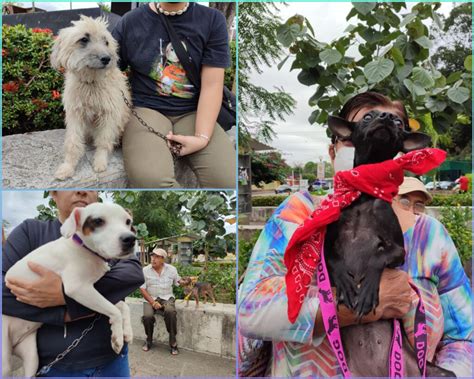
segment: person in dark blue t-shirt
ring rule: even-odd
[[[54,361],[94,320],[94,312],[78,303],[63,293],[61,277],[56,273],[32,262],[29,267],[40,276],[36,282],[28,282],[20,280],[11,280],[7,287],[5,283],[5,274],[15,263],[37,248],[61,237],[60,228],[75,207],[84,207],[98,200],[98,193],[94,191],[52,191],[52,197],[56,203],[59,213],[58,218],[48,221],[42,221],[30,219],[24,221],[12,231],[3,245],[2,268],[3,291],[2,296],[2,314],[43,323],[37,334],[37,344],[40,362],[40,368]],[[118,356],[112,349],[110,324],[107,317],[102,316],[95,323],[94,327],[70,353],[60,360],[43,376],[52,377],[82,377],[86,376],[105,377],[130,377],[127,343]],[[111,269],[95,284],[95,288],[108,300],[114,304],[128,296],[145,281],[140,263],[137,259],[113,260]]]
[[[200,186],[204,188],[235,188],[235,150],[232,143],[223,130],[216,123],[221,104],[225,69],[230,63],[228,37],[225,17],[218,10],[195,3],[181,2],[161,2],[145,4],[125,14],[116,26],[112,34],[119,44],[121,69],[129,68],[134,110],[153,129],[167,136],[168,142],[152,133],[133,114],[126,128],[122,142],[125,167],[131,186],[145,188],[180,187],[175,178],[173,160],[169,147],[169,140],[183,144],[180,156],[186,156],[188,163],[197,176]],[[167,17],[200,75],[201,87],[199,92],[189,80],[174,50],[163,17]]]

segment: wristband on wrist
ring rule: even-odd
[[[206,135],[204,134],[196,133],[195,136],[198,137],[205,139],[208,143],[210,142],[210,138]]]

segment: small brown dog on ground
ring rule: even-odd
[[[204,299],[204,304],[206,304],[208,295],[212,300],[214,306],[216,305],[213,287],[212,287],[210,283],[202,282],[198,282],[198,277],[183,277],[180,282],[180,284],[184,289],[186,304],[186,308],[189,304],[189,300],[192,294],[196,302],[196,308],[200,307],[199,306],[199,299],[202,295]]]

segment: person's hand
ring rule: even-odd
[[[158,310],[162,308],[162,305],[157,301],[155,301],[152,305],[153,309]]]
[[[379,303],[375,310],[364,316],[359,321],[354,311],[341,304],[337,310],[338,320],[341,327],[353,325],[360,323],[369,323],[377,321],[381,319],[388,319],[401,318],[407,314],[412,304],[411,291],[408,274],[400,270],[390,269],[385,268],[380,279],[379,290]],[[320,336],[324,331],[324,327],[320,308],[317,313],[315,327],[313,332],[315,336]],[[336,298],[336,289],[332,287],[333,297]]]
[[[28,262],[29,268],[34,272],[39,275],[40,278],[32,282],[27,282],[23,280],[13,278],[7,281],[6,285],[16,297],[17,300],[24,303],[41,308],[53,307],[54,306],[65,305],[65,301],[62,286],[62,281],[60,276],[54,272],[45,268],[37,263],[32,262]]]
[[[378,311],[381,319],[394,319],[401,318],[409,312],[412,302],[411,294],[412,290],[409,281],[409,277],[407,273],[403,271],[394,269],[385,269],[382,274],[379,290],[379,305],[377,306],[376,315]]]
[[[180,152],[180,156],[183,156],[191,154],[201,150],[208,145],[209,141],[202,137],[194,136],[175,135],[170,131],[167,136],[168,142],[168,146],[170,146],[170,140],[181,144],[182,146]]]

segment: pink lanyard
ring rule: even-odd
[[[344,377],[349,379],[351,376],[344,354],[337,315],[324,256],[324,247],[323,245],[320,260],[317,267],[317,280],[319,291],[318,295],[320,303],[321,312],[325,330],[331,346],[335,354]],[[424,379],[426,373],[427,345],[426,319],[425,312],[420,292],[411,282],[410,284],[417,294],[419,298],[415,316],[415,351],[417,359],[417,364]],[[389,358],[389,373],[391,378],[403,377],[404,370],[402,346],[402,338],[400,324],[399,320],[394,319],[394,329]]]

